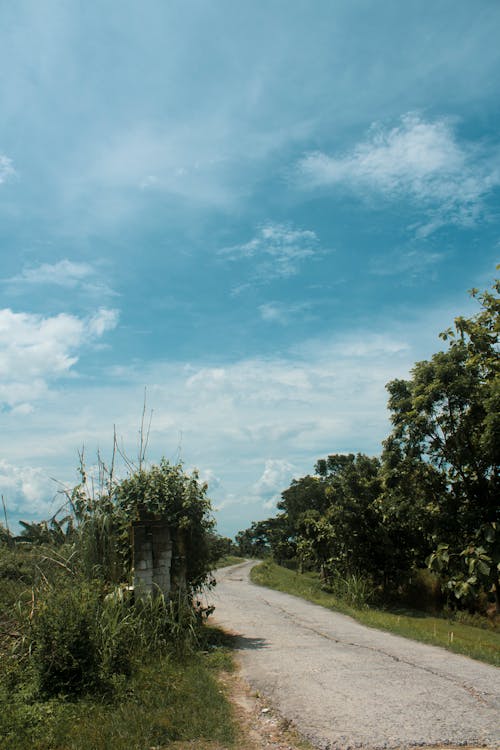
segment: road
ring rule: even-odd
[[[250,562],[217,571],[217,587],[210,596],[216,607],[214,621],[237,635],[238,658],[244,679],[260,693],[314,745],[322,750],[405,748],[416,746],[464,745],[500,748],[500,669],[433,647],[360,625],[350,618],[286,594],[256,586],[249,581]]]

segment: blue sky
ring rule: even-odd
[[[466,290],[491,285],[499,258],[500,134],[500,6],[491,0],[422,2],[347,0],[131,2],[21,1],[0,7],[0,487],[12,520],[45,518],[60,505],[55,478],[69,486],[76,481],[77,451],[84,445],[91,465],[98,449],[109,457],[114,426],[127,454],[135,457],[145,387],[152,418],[149,459],[181,458],[208,480],[220,531],[230,535],[257,519],[272,515],[277,498],[293,477],[310,472],[316,459],[333,452],[360,451],[376,454],[389,429],[385,383],[407,375],[414,361],[429,357],[440,345],[438,334],[458,315],[475,311]]]

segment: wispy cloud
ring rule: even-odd
[[[409,197],[430,211],[430,218],[420,230],[421,235],[427,233],[446,223],[472,226],[481,213],[485,196],[500,183],[500,170],[498,160],[479,143],[462,142],[457,138],[452,123],[447,119],[425,120],[418,115],[410,113],[401,118],[400,124],[387,130],[379,125],[373,125],[364,141],[360,142],[349,152],[336,156],[329,155],[319,151],[306,154],[297,164],[301,182],[311,188],[323,186],[346,186],[357,192],[376,191],[391,199]]]
[[[0,184],[4,183],[7,179],[15,174],[15,170],[13,166],[12,160],[8,157],[4,155],[0,154]]]
[[[322,253],[317,235],[314,231],[294,228],[288,225],[276,223],[266,223],[258,228],[257,234],[248,242],[228,247],[219,251],[219,256],[230,261],[248,261],[251,265],[251,271],[250,276],[253,281],[268,281],[273,279],[288,278],[298,274],[301,266],[304,262]]]
[[[436,274],[436,267],[448,257],[448,253],[444,252],[435,252],[418,249],[403,250],[405,249],[392,252],[378,258],[372,260],[369,267],[372,274],[378,276],[398,276],[402,284],[412,284],[415,280],[424,276],[434,278]]]
[[[270,302],[260,305],[258,309],[262,320],[271,323],[276,323],[280,325],[288,325],[292,320],[298,316],[303,316],[309,314],[312,303],[288,304],[277,302]]]
[[[49,285],[61,287],[65,289],[78,289],[86,293],[113,295],[117,294],[100,278],[99,270],[89,263],[72,261],[68,259],[64,259],[52,264],[44,263],[34,266],[24,267],[20,273],[4,281],[11,286],[20,286],[25,285],[36,286]]]
[[[78,360],[80,350],[85,346],[91,345],[106,332],[116,327],[118,320],[118,311],[102,308],[89,318],[80,318],[66,313],[51,317],[45,317],[28,313],[17,313],[7,308],[0,310],[0,404],[6,404],[11,407],[18,407],[18,413],[29,413],[31,402],[47,394],[49,382],[68,374]]]

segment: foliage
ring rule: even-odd
[[[388,384],[394,429],[386,445],[387,483],[388,495],[396,507],[411,486],[412,510],[406,514],[422,524],[423,535],[431,546],[429,564],[446,576],[446,586],[459,598],[468,598],[482,587],[493,590],[500,608],[500,583],[495,551],[496,525],[499,520],[500,469],[500,354],[498,337],[500,330],[500,282],[496,281],[491,292],[471,292],[481,304],[480,312],[470,318],[457,317],[454,327],[441,334],[449,348],[433,355],[430,360],[416,363],[410,380],[395,380]]]
[[[32,639],[33,661],[41,692],[46,695],[75,695],[94,690],[98,686],[99,673],[99,663],[97,649],[97,613],[99,604],[97,593],[88,585],[69,585],[62,587],[58,586],[52,590],[39,602],[37,615],[34,620]]]
[[[13,538],[11,533],[9,529],[5,527],[1,522],[0,525],[0,547],[8,546],[12,545]]]
[[[163,655],[155,659],[143,658],[127,682],[114,697],[104,700],[86,696],[71,701],[57,698],[41,700],[27,683],[12,685],[0,679],[0,733],[2,750],[52,750],[59,747],[68,750],[147,750],[152,747],[165,747],[182,740],[191,747],[233,747],[237,734],[230,704],[220,686],[218,678],[219,672],[230,666],[229,657],[218,648],[207,654],[199,654],[179,661]]]
[[[237,533],[235,538],[238,552],[242,557],[254,557],[259,558],[267,556],[270,552],[270,547],[267,532],[266,522],[252,522],[250,527]]]
[[[114,457],[109,470],[99,456],[96,468],[88,472],[80,455],[80,483],[66,494],[66,503],[52,519],[39,522],[24,522],[21,536],[14,538],[4,527],[0,527],[0,703],[0,732],[3,748],[96,747],[149,747],[176,739],[199,737],[228,742],[234,732],[226,701],[210,675],[209,657],[200,656],[201,628],[209,611],[192,594],[211,582],[210,571],[221,552],[233,551],[233,542],[215,534],[205,485],[199,482],[197,473],[185,474],[181,464],[170,465],[165,459],[158,466],[144,467],[143,455],[137,470],[130,461],[128,477],[119,481],[113,476]],[[170,527],[174,543],[173,568],[174,587],[168,600],[162,594],[134,601],[128,585],[131,577],[130,522],[144,516],[164,519]],[[190,660],[196,653],[197,667]]]
[[[470,604],[484,590],[494,594],[495,590],[491,592],[491,581],[498,582],[500,571],[500,535],[497,522],[484,524],[475,532],[474,539],[461,551],[455,552],[450,544],[440,543],[428,559],[429,568],[438,571],[441,575],[446,574],[446,586],[458,599],[462,599]]]
[[[213,561],[210,549],[209,535],[213,530],[215,523],[211,515],[211,506],[207,494],[207,485],[200,482],[198,473],[194,470],[190,475],[185,472],[181,463],[171,464],[163,458],[160,463],[147,469],[142,468],[123,480],[116,489],[116,501],[121,512],[131,521],[146,517],[160,518],[170,526],[173,537],[174,551],[172,563],[172,577],[178,587],[196,591],[211,581],[209,576]]]
[[[207,533],[208,552],[211,564],[215,567],[221,559],[230,557],[234,555],[238,552],[238,548],[230,538],[222,536],[212,531]]]

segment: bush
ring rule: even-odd
[[[323,589],[333,594],[348,605],[360,609],[364,608],[374,601],[375,595],[375,589],[371,581],[368,577],[354,574],[350,574],[345,576],[335,575],[329,577],[327,583],[323,585]]]
[[[97,581],[93,583],[75,579],[53,588],[47,588],[41,593],[32,628],[32,642],[33,662],[39,688],[44,696],[77,696],[90,692],[111,693],[120,685],[124,676],[129,677],[133,670],[134,662],[157,655],[185,656],[196,649],[201,618],[190,603],[179,596],[176,601],[166,601],[163,596],[149,597],[134,604],[129,593],[119,588],[106,596]]]
[[[442,610],[444,602],[444,598],[439,577],[434,573],[427,569],[417,569],[412,572],[407,584],[403,587],[403,591],[400,599],[409,606],[416,609],[431,613],[437,613]]]
[[[78,695],[97,688],[99,681],[99,659],[96,632],[96,622],[99,605],[98,594],[87,584],[78,584],[71,581],[66,586],[48,590],[44,599],[40,601],[33,625],[33,661],[41,692],[47,696],[66,695]]]

